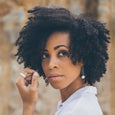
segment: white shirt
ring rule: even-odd
[[[57,113],[56,111],[55,115],[103,115],[102,111],[100,107],[96,96],[97,92],[97,91],[96,87],[92,86],[86,86],[82,88],[81,88],[72,94],[67,100],[62,103],[63,102],[59,101],[57,107]]]

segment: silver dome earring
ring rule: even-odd
[[[82,66],[81,71],[82,76],[80,77],[83,79],[87,78],[86,77],[84,73],[84,66]]]

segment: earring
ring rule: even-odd
[[[85,79],[85,75],[82,75],[81,78],[84,79]]]
[[[43,72],[43,77],[45,81],[46,85],[47,87],[49,83],[49,82],[44,73]]]
[[[81,73],[82,74],[81,78],[84,79],[85,79],[86,76],[84,74],[84,66],[82,66]]]

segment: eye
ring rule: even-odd
[[[46,53],[43,53],[41,57],[43,59],[45,59],[49,57],[50,56]]]
[[[69,56],[69,53],[66,51],[63,50],[58,53],[59,57],[66,56],[70,57]]]

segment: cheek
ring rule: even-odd
[[[47,66],[46,68],[45,63],[42,63],[42,68],[45,73]]]
[[[67,65],[70,66],[72,65],[72,60],[71,62],[70,58],[66,57],[62,58],[60,60],[61,66],[62,64],[67,67]]]
[[[80,74],[80,70],[81,72],[80,67],[75,67],[75,69],[74,67],[72,71],[71,69],[71,74],[74,76],[79,76]]]
[[[77,75],[78,77],[81,71],[81,66],[77,65],[73,65],[72,63],[68,63],[68,65],[65,65],[65,71],[66,75],[71,76],[75,76],[76,77]]]

